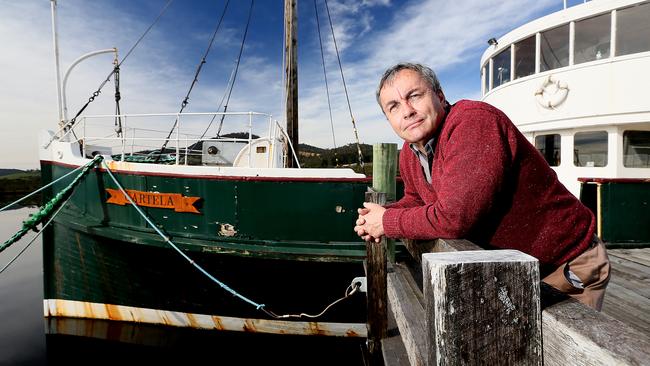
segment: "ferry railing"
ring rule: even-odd
[[[124,161],[127,156],[137,155],[137,150],[158,149],[165,143],[173,143],[174,165],[189,164],[188,158],[197,152],[191,147],[201,141],[219,141],[244,142],[248,145],[248,167],[253,165],[253,128],[258,130],[265,129],[256,121],[256,117],[267,121],[267,132],[258,135],[268,137],[270,147],[267,152],[267,161],[271,164],[275,149],[276,139],[286,136],[282,129],[269,113],[251,112],[204,112],[182,113],[132,114],[106,115],[94,115],[81,117],[76,128],[62,132],[58,140],[63,140],[71,135],[75,136],[75,140],[80,144],[83,156],[87,156],[87,147],[95,143],[106,144],[105,148],[111,149],[111,155],[120,155],[119,160]],[[192,132],[188,118],[199,118],[204,116],[217,117],[226,116],[231,117],[244,117],[245,121],[238,121],[248,136],[244,138],[203,138],[204,134]],[[177,121],[174,138],[169,139],[154,136],[156,134],[164,134],[168,131],[157,129],[136,127],[135,119],[155,118],[156,117],[175,117]],[[119,137],[114,133],[102,134],[96,132],[109,127],[105,124],[92,124],[98,120],[114,119],[119,117],[122,122],[122,132]],[[205,125],[198,127],[194,126],[194,129],[202,130]],[[77,137],[73,131],[81,132],[81,136]],[[289,146],[295,156],[296,156],[293,146]],[[165,151],[159,151],[161,155]]]

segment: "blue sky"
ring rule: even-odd
[[[399,61],[414,61],[428,64],[437,72],[449,101],[480,98],[479,63],[488,38],[500,36],[530,20],[562,9],[562,0],[521,1],[459,0],[452,2],[437,0],[328,0],[354,115],[362,143],[398,142],[375,102],[374,89],[383,69]],[[0,1],[0,42],[3,48],[0,58],[0,132],[5,142],[0,148],[0,168],[38,168],[37,144],[39,130],[56,128],[57,110],[50,10],[50,0]],[[159,22],[123,64],[121,73],[122,113],[177,112],[225,4],[224,0],[174,0]],[[99,49],[117,47],[121,58],[156,17],[167,0],[108,1],[58,0],[59,38],[62,73],[80,55]],[[250,28],[229,110],[268,112],[283,123],[282,48],[282,0],[256,0]],[[333,146],[317,32],[313,0],[299,0],[299,62],[300,132],[301,142],[328,148]],[[231,0],[221,27],[186,111],[195,112],[216,112],[236,59],[250,4],[249,0]],[[317,0],[334,118],[334,127],[337,146],[353,142],[354,136],[325,12],[324,0]],[[75,113],[112,69],[111,56],[104,55],[82,62],[72,73],[68,82],[68,111]],[[108,114],[114,111],[112,81],[88,109],[86,114]],[[569,1],[573,5],[583,1]]]

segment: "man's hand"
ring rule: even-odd
[[[364,208],[359,208],[358,211],[359,215],[354,230],[361,238],[367,242],[372,241],[379,243],[381,238],[384,234],[384,230],[382,221],[385,208],[377,204],[366,202],[363,203]]]

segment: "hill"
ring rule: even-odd
[[[40,170],[32,170],[24,171],[16,169],[3,169],[3,171],[9,170],[16,171],[12,173],[0,176],[0,194],[5,194],[28,193],[33,192],[41,186],[40,174]]]
[[[11,174],[23,172],[22,170],[16,169],[0,169],[0,177],[5,176]]]

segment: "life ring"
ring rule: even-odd
[[[568,95],[569,89],[567,83],[559,80],[554,80],[552,75],[548,75],[540,87],[536,90],[535,95],[537,102],[543,107],[549,109],[553,109],[565,101]]]

